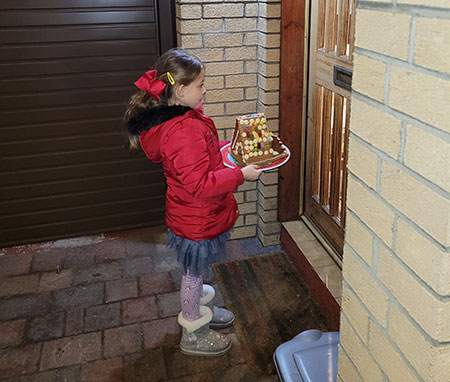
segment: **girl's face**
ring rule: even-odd
[[[206,92],[204,85],[205,77],[205,72],[203,68],[200,73],[196,79],[188,85],[179,85],[176,90],[175,93],[176,102],[185,106],[188,106],[194,109],[198,108],[202,102],[203,96]]]

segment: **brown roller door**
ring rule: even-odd
[[[165,184],[161,166],[152,164],[141,155],[131,155],[124,147],[121,119],[127,99],[135,90],[133,83],[156,59],[161,53],[174,45],[174,0],[1,0],[0,6],[0,247],[73,236],[144,226],[162,224],[164,220],[164,202]]]

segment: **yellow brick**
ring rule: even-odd
[[[360,377],[355,368],[352,364],[347,355],[344,351],[340,349],[338,357],[338,378],[343,382],[363,382]]]
[[[246,88],[245,91],[245,99],[248,100],[256,100],[258,97],[258,89],[255,87],[251,87],[253,88]]]
[[[278,196],[278,186],[276,185],[272,186],[265,186],[259,189],[264,198],[269,198]]]
[[[370,343],[369,350],[375,359],[389,378],[390,381],[413,382],[417,382],[417,378],[415,375],[389,341],[385,336],[383,332],[379,329],[377,325],[374,324],[370,326]]]
[[[348,244],[357,252],[360,257],[364,259],[368,265],[372,265],[373,245],[373,237],[371,233],[356,219],[349,212],[346,216],[345,239]]]
[[[257,73],[258,71],[257,64],[256,60],[250,60],[245,62],[245,73]]]
[[[180,46],[181,46],[186,49],[193,48],[200,48],[203,46],[202,41],[201,35],[181,35]]]
[[[418,281],[392,256],[388,250],[381,246],[379,248],[379,269],[378,274],[380,279],[396,298],[400,304],[404,307],[415,321],[433,338],[438,341],[450,341],[450,323],[448,319],[450,315],[450,303],[439,300],[427,289]]]
[[[263,47],[259,47],[258,54],[259,52],[259,57],[261,61],[279,63],[280,61],[280,49],[278,48],[271,48],[267,49]]]
[[[280,35],[279,33],[273,34],[259,33],[259,44],[261,47],[270,48],[279,48],[280,46]]]
[[[264,222],[272,222],[277,221],[277,214],[278,216],[277,210],[271,210],[267,211],[261,208],[257,211]]]
[[[278,182],[278,173],[277,168],[276,170],[270,171],[264,171],[261,175],[259,179],[260,179],[263,185],[270,185],[277,184]]]
[[[245,114],[252,113],[256,108],[256,101],[242,101],[240,102],[227,102],[226,105],[226,109],[228,114]]]
[[[349,175],[348,180],[347,207],[349,208],[376,234],[390,247],[392,244],[392,232],[395,215],[393,213],[382,201],[356,181]]]
[[[366,56],[354,53],[354,69],[352,81],[352,89],[380,101],[384,101],[385,76],[386,74],[386,64]]]
[[[448,118],[448,106],[450,103],[450,81],[445,80],[428,75],[411,71],[405,68],[392,66],[390,80],[389,103],[390,106],[423,121],[446,131],[450,133],[450,118]]]
[[[224,103],[219,103],[217,104],[204,104],[204,110],[205,114],[211,117],[216,116],[222,116],[224,113]]]
[[[270,33],[280,33],[281,27],[281,20],[279,19],[273,19],[259,18],[258,27],[259,30],[263,32]]]
[[[234,17],[242,17],[244,14],[244,4],[232,4],[229,3],[225,4],[203,5],[203,18],[215,18]]]
[[[200,19],[202,16],[202,9],[201,5],[194,5],[190,4],[192,5],[181,5],[177,7],[178,9],[177,16],[181,18],[182,19]]]
[[[406,166],[411,168],[426,178],[430,180],[450,193],[450,173],[449,169],[450,163],[450,143],[447,142],[433,135],[413,126],[408,126],[407,131],[404,162]]]
[[[449,230],[450,218],[450,201],[437,193],[416,179],[390,164],[383,161],[381,173],[381,195],[391,204],[421,227],[439,242],[446,246],[450,245],[450,234]]]
[[[225,84],[227,88],[240,87],[255,87],[257,84],[256,78],[256,74],[238,74],[234,75],[230,75],[225,77]]]
[[[270,235],[264,235],[261,230],[258,229],[257,236],[263,246],[270,246],[279,245],[280,243],[280,234]]]
[[[217,129],[233,129],[234,131],[235,121],[235,117],[231,116],[225,116],[223,117],[214,117],[213,119]]]
[[[240,215],[242,216],[239,216],[234,225],[234,227],[238,227],[243,226],[245,225],[245,221],[244,216]]]
[[[244,66],[243,62],[239,61],[235,61],[237,62],[226,62],[210,63],[206,64],[206,73],[209,75],[218,75],[235,74],[239,74],[244,72]]]
[[[256,236],[256,226],[245,226],[241,227],[236,227],[231,231],[230,235],[230,239],[234,240],[237,239],[247,238]]]
[[[450,4],[449,4],[448,0],[397,0],[397,4],[401,4],[416,5],[432,7],[449,8],[450,8]]]
[[[351,119],[350,124],[352,132],[392,157],[397,158],[399,154],[401,138],[401,121],[392,116],[362,102],[353,98],[351,108]]]
[[[360,143],[356,140],[350,137],[349,142],[349,150],[348,169],[352,172],[369,186],[373,189],[376,189],[377,180],[378,160],[378,156],[370,150],[364,145]]]
[[[260,96],[259,98],[261,102],[267,105],[270,104],[279,104],[279,91],[272,91],[268,92],[262,89],[261,88],[259,95]]]
[[[226,48],[225,50],[225,54],[226,60],[232,61],[235,60],[241,60],[256,59],[256,47],[239,47],[235,48]]]
[[[256,32],[248,32],[250,33],[245,33],[244,41],[244,45],[257,45],[258,43],[258,33]]]
[[[447,276],[450,274],[450,255],[432,243],[424,236],[411,227],[408,223],[400,219],[397,226],[396,243],[396,253],[421,279],[439,294],[444,295],[450,295],[450,277]]]
[[[260,74],[266,77],[279,77],[280,73],[280,67],[279,63],[267,63],[261,62],[260,65]]]
[[[245,215],[245,225],[253,225],[257,224],[257,215],[255,214],[248,214],[250,215]]]
[[[207,32],[207,33],[214,32],[222,32],[222,20],[210,19],[206,20],[202,19],[203,20],[178,20],[177,25],[178,25],[177,30],[182,34],[195,34]]]
[[[245,192],[245,200],[248,201],[257,201],[258,197],[258,193],[257,190],[250,190]]]
[[[450,73],[450,20],[434,18],[417,18],[414,58],[414,62],[419,65],[443,72]]]
[[[389,335],[396,344],[424,381],[446,381],[450,373],[450,347],[448,344],[443,346],[437,347],[426,338],[423,335],[402,312],[398,307],[394,305],[391,310]]]
[[[259,206],[260,206],[266,210],[276,209],[278,206],[278,201],[277,197],[272,197],[274,198],[260,198],[258,202]]]
[[[258,227],[265,235],[276,234],[280,233],[280,228],[281,226],[279,222],[273,222],[267,223],[262,220],[260,220],[258,226]]]
[[[238,189],[240,191],[255,190],[257,185],[257,183],[256,182],[244,181],[244,183],[239,186]]]
[[[367,349],[355,334],[352,328],[346,319],[341,319],[340,328],[340,345],[346,352],[358,370],[364,382],[380,382],[384,381],[381,371],[372,358]],[[350,380],[344,382],[354,382]],[[339,357],[342,352],[339,352]]]
[[[222,48],[210,48],[208,49],[190,49],[189,52],[194,55],[196,56],[202,61],[206,63],[209,62],[213,62],[222,61],[224,56],[224,49]]]
[[[266,91],[272,91],[279,90],[279,87],[280,81],[278,77],[266,77],[259,75],[258,78],[258,84],[260,88]]]
[[[407,61],[409,49],[409,40],[411,20],[411,16],[404,14],[396,14],[372,10],[362,9],[358,9],[356,13],[356,31],[355,35],[356,39],[355,45],[359,47],[402,59]]]
[[[341,308],[347,317],[355,331],[356,331],[364,343],[367,345],[368,340],[369,326],[369,318],[368,314],[362,305],[358,301],[356,297],[344,283],[342,294],[342,303]]]
[[[265,105],[261,103],[259,103],[258,110],[265,113],[267,119],[271,119],[272,120],[279,117],[279,106],[277,105]],[[271,127],[269,131],[275,132]],[[270,126],[273,126],[273,123],[270,123]]]
[[[224,76],[212,76],[207,73],[205,81],[205,86],[207,90],[216,89],[223,89],[224,87]]]
[[[270,18],[280,18],[281,16],[281,4],[269,4],[262,2],[260,2],[260,16]]]
[[[239,205],[239,211],[241,215],[253,213],[257,212],[256,211],[256,202],[246,202]]]
[[[205,48],[220,47],[241,46],[243,41],[243,33],[219,33],[217,34],[207,34],[203,35],[203,39]]]
[[[242,100],[243,96],[243,89],[241,88],[237,88],[233,89],[229,89],[213,90],[207,91],[205,98],[205,101],[208,103],[220,102],[224,102],[236,100]]]
[[[357,295],[381,325],[385,326],[386,324],[388,303],[388,296],[375,281],[375,276],[367,271],[362,265],[361,261],[357,259],[353,253],[345,250],[343,268],[343,278]]]
[[[258,16],[258,4],[256,3],[252,4],[246,4],[245,7],[245,16],[248,17],[254,17]]]
[[[225,20],[225,31],[228,32],[255,31],[257,28],[257,19],[255,18],[250,18],[246,17],[248,18],[226,19]]]

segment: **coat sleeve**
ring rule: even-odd
[[[239,185],[244,181],[243,174],[240,168],[222,168],[213,171],[209,170],[210,164],[210,156],[205,137],[205,129],[199,126],[200,122],[194,119],[188,119],[176,129],[174,133],[169,137],[164,151],[170,163],[173,174],[177,181],[182,184],[189,193],[196,197],[211,197],[227,193],[236,190]]]

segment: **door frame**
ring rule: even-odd
[[[280,138],[291,150],[291,159],[283,166],[279,170],[278,197],[278,220],[282,222],[298,220],[303,212],[304,174],[305,141],[307,82],[308,28],[309,0],[282,0],[281,5],[281,32],[280,87],[279,126]],[[291,49],[295,45],[299,49]]]

